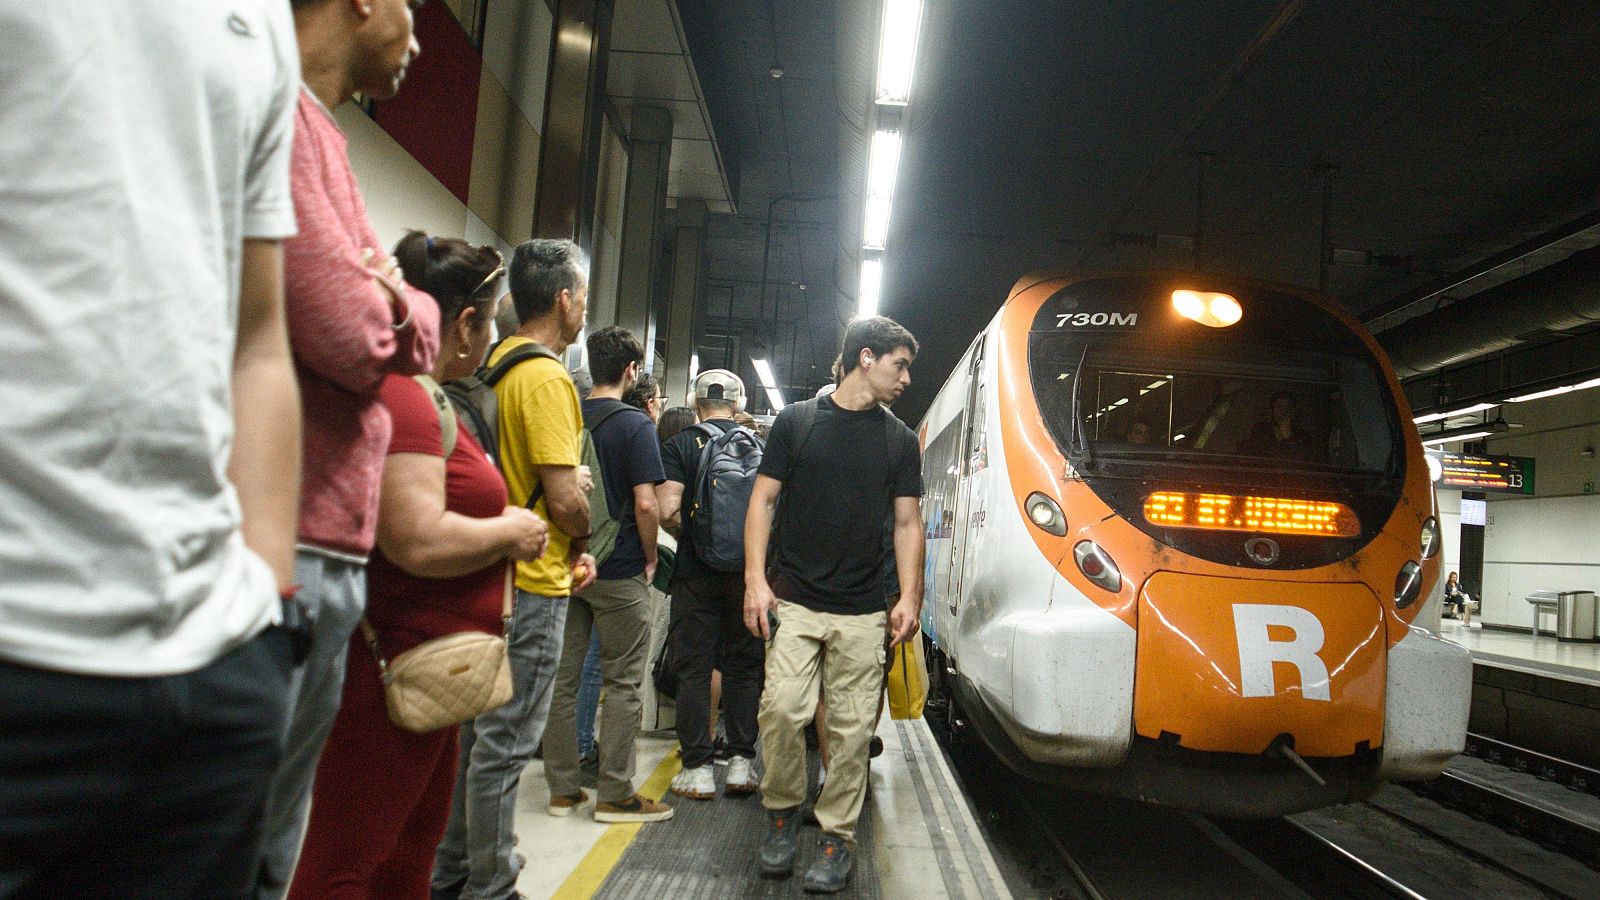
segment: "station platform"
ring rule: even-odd
[[[1476,660],[1482,663],[1529,674],[1600,686],[1600,643],[1564,642],[1549,633],[1535,637],[1528,633],[1481,627],[1476,621],[1469,629],[1458,620],[1445,619],[1440,622],[1441,636],[1470,650]]]
[[[527,859],[517,889],[528,898],[803,897],[800,876],[815,850],[818,832],[814,824],[803,827],[795,877],[783,880],[761,878],[754,861],[766,827],[766,815],[757,796],[696,801],[675,797],[667,788],[680,767],[674,738],[645,735],[638,742],[638,770],[643,778],[639,793],[674,806],[675,818],[659,823],[606,825],[592,821],[592,804],[566,819],[547,815],[548,788],[538,759],[525,771],[517,806],[518,846]],[[886,715],[878,730],[885,752],[871,763],[869,792],[858,829],[857,859],[851,881],[841,898],[999,898],[1011,896],[971,809],[924,720],[892,721]],[[727,767],[716,766],[719,790]]]

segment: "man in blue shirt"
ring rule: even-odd
[[[626,330],[613,326],[597,330],[586,342],[594,388],[582,405],[585,428],[592,437],[599,461],[594,490],[604,492],[609,513],[619,526],[613,549],[599,564],[597,581],[571,599],[545,740],[545,769],[551,796],[548,813],[566,817],[590,799],[581,787],[576,728],[577,699],[583,663],[591,642],[591,629],[599,633],[600,659],[605,696],[597,744],[599,770],[594,820],[604,822],[648,822],[671,818],[672,808],[638,796],[634,789],[635,741],[641,718],[640,690],[646,668],[650,633],[649,587],[657,565],[658,513],[654,487],[665,479],[654,423],[646,413],[620,400],[638,378],[645,354],[639,340]]]

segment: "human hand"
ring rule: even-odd
[[[375,283],[379,288],[387,293],[391,307],[397,310],[406,303],[402,286],[404,275],[397,258],[391,255],[381,256],[372,248],[364,248],[361,254],[361,264],[373,274]]]
[[[915,598],[909,595],[902,594],[900,599],[889,612],[888,621],[891,637],[891,647],[900,645],[911,638],[916,632],[919,622],[919,612]]]
[[[595,559],[590,553],[582,553],[572,565],[573,593],[578,593],[586,589],[593,584],[597,576],[597,564]]]
[[[548,526],[546,522],[527,508],[518,506],[507,506],[500,516],[506,522],[510,536],[510,543],[506,553],[511,559],[519,561],[534,561],[544,554],[548,541]]]
[[[586,465],[580,465],[576,467],[576,476],[578,485],[580,489],[584,494],[588,494],[592,492],[594,488],[594,482],[591,469]]]
[[[658,559],[651,559],[646,562],[644,574],[646,584],[650,584],[654,582],[656,573],[658,569]]]
[[[744,604],[744,618],[747,629],[755,636],[764,640],[770,639],[772,635],[768,616],[775,609],[777,599],[765,578],[754,581],[747,580]]]

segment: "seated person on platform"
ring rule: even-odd
[[[1447,612],[1453,609],[1465,625],[1470,625],[1472,597],[1462,589],[1457,572],[1451,571],[1444,586],[1443,603]]]

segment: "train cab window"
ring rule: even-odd
[[[1065,446],[1076,446],[1095,455],[1135,460],[1188,458],[1232,466],[1299,467],[1380,473],[1390,466],[1397,444],[1375,369],[1364,361],[1304,350],[1288,352],[1258,346],[1220,359],[1142,358],[1139,365],[1119,365],[1118,354],[1083,355],[1076,367],[1063,360],[1040,374],[1058,385],[1043,410]],[[1075,410],[1076,428],[1068,427]]]

